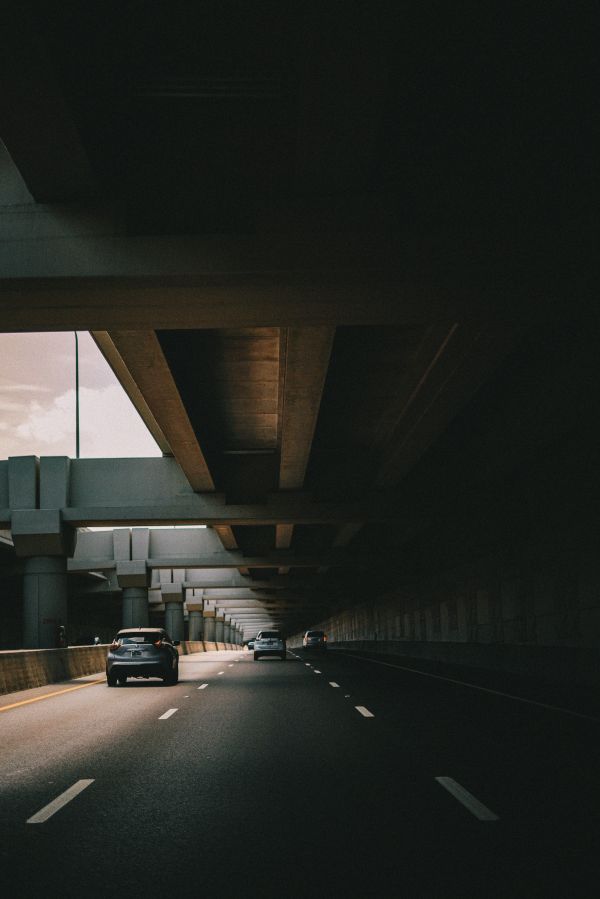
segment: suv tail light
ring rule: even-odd
[[[113,640],[110,646],[110,649],[113,650],[117,649],[121,644],[120,645],[120,641],[116,640]]]
[[[323,642],[327,642],[327,636],[325,633],[323,636]]]
[[[154,645],[158,648],[160,648],[162,645],[162,638],[154,642]]]

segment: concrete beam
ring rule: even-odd
[[[19,510],[36,507],[38,489],[43,507],[60,509],[64,521],[73,527],[193,524],[210,525],[223,543],[223,536],[234,525],[277,525],[347,523],[368,521],[383,522],[398,518],[398,514],[382,494],[376,494],[361,503],[315,502],[308,493],[290,491],[270,495],[264,504],[229,504],[224,495],[211,492],[195,493],[177,461],[172,458],[81,459],[75,460],[64,457],[44,457],[40,460],[33,457],[13,457],[9,462],[0,462],[0,527],[10,526],[9,508]],[[234,539],[226,542],[226,548],[236,548]]]
[[[109,336],[113,346],[149,410],[194,491],[214,491],[215,485],[196,435],[189,420],[187,413],[155,332],[150,330],[138,331],[112,331]]]
[[[313,503],[295,502],[292,498],[286,503],[258,505],[230,505],[222,501],[213,502],[200,496],[185,498],[171,504],[107,506],[87,506],[62,509],[63,520],[74,527],[103,526],[117,527],[122,526],[203,524],[215,528],[225,522],[235,525],[249,525],[338,524],[350,519],[356,522],[370,521],[380,523],[392,521],[397,517],[385,512],[370,512],[357,504],[341,503]]]
[[[36,223],[41,213],[34,208],[15,232],[14,215],[6,226],[14,238],[0,247],[0,270],[3,274],[0,327],[5,330],[70,330],[111,331],[184,328],[294,327],[381,324],[403,325],[463,320],[552,314],[553,308],[566,306],[559,285],[539,284],[539,271],[535,281],[507,279],[505,259],[470,268],[466,280],[464,260],[458,260],[454,272],[445,259],[439,271],[437,255],[409,245],[404,234],[386,235],[374,231],[333,233],[306,230],[300,241],[295,233],[240,238],[221,235],[173,237],[136,237],[91,235],[77,225],[70,232],[58,218],[53,233],[41,234]]]
[[[39,203],[70,201],[93,194],[97,185],[70,110],[57,79],[35,17],[26,3],[7,3],[11,11],[2,15],[3,47],[0,68],[2,87],[0,94],[0,120],[2,124],[1,137],[33,198]]]
[[[241,552],[225,552],[193,556],[175,556],[155,557],[147,560],[148,567],[152,569],[219,569],[228,568],[239,569],[244,567],[255,568],[278,568],[282,566],[309,568],[316,568],[323,565],[334,567],[354,567],[363,564],[356,557],[333,551],[312,555],[296,555],[282,551],[277,551],[261,556],[245,556]],[[68,572],[105,571],[114,569],[116,564],[114,559],[105,557],[82,557],[68,559]]]
[[[125,363],[109,333],[105,331],[92,331],[91,335],[97,346],[128,395],[134,406],[162,452],[170,454],[172,450],[169,442],[151,409],[134,377]]]
[[[433,334],[435,342],[428,350],[433,350],[437,341],[442,340],[434,351],[422,359],[422,365],[413,369],[413,384],[398,397],[395,420],[379,447],[382,461],[375,482],[377,488],[386,488],[398,483],[468,401],[491,373],[517,344],[523,333],[522,321],[508,319],[502,322],[481,323],[456,321],[445,333]]]
[[[335,332],[334,328],[307,328],[287,328],[285,352],[285,366],[281,418],[281,456],[279,480],[279,488],[285,490],[297,490],[302,488],[307,467]]]

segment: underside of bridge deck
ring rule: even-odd
[[[597,393],[597,317],[591,306],[586,163],[580,159],[587,116],[576,117],[549,39],[540,43],[538,17],[524,7],[501,22],[475,3],[468,19],[426,4],[379,4],[291,3],[109,3],[97,5],[6,4],[0,144],[1,329],[6,330],[89,330],[164,454],[174,458],[195,494],[214,499],[212,527],[247,585],[273,583],[269,616],[289,634],[323,621],[339,636],[378,634],[376,624],[338,624],[355,609],[395,596],[384,632],[408,640],[426,612],[467,591],[474,609],[484,581],[523,580],[552,522],[584,552],[598,469],[591,464]],[[421,632],[455,639],[480,639],[451,622]],[[452,587],[432,587],[427,578],[467,565]],[[508,555],[511,563],[477,581],[477,564]],[[319,513],[294,505],[299,492]],[[139,511],[126,525],[153,523]],[[522,555],[508,552],[518,530]]]

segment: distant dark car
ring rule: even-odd
[[[323,652],[327,649],[327,636],[322,630],[310,630],[305,632],[303,639],[303,650],[309,650]]]
[[[261,656],[279,656],[282,660],[286,660],[286,642],[279,631],[260,631],[255,639],[253,648],[254,656],[254,660],[259,660]]]
[[[107,686],[125,685],[128,677],[146,678],[153,677],[161,678],[166,685],[175,685],[178,681],[178,672],[179,658],[177,647],[180,641],[173,641],[163,628],[124,628],[118,632],[109,648],[106,665]]]

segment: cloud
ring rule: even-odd
[[[26,392],[43,393],[50,393],[52,392],[50,387],[41,385],[18,383],[12,384],[0,384],[0,393]]]
[[[161,456],[160,451],[127,396],[118,383],[103,388],[92,388],[82,387],[80,391],[80,441],[81,455],[86,457]],[[15,428],[15,434],[21,446],[30,447],[26,452],[41,455],[54,454],[74,456],[75,440],[75,391],[70,389],[46,403],[35,400],[27,403],[25,417]]]
[[[0,412],[15,412],[19,411],[23,409],[23,403],[15,400],[7,400],[0,398]]]

